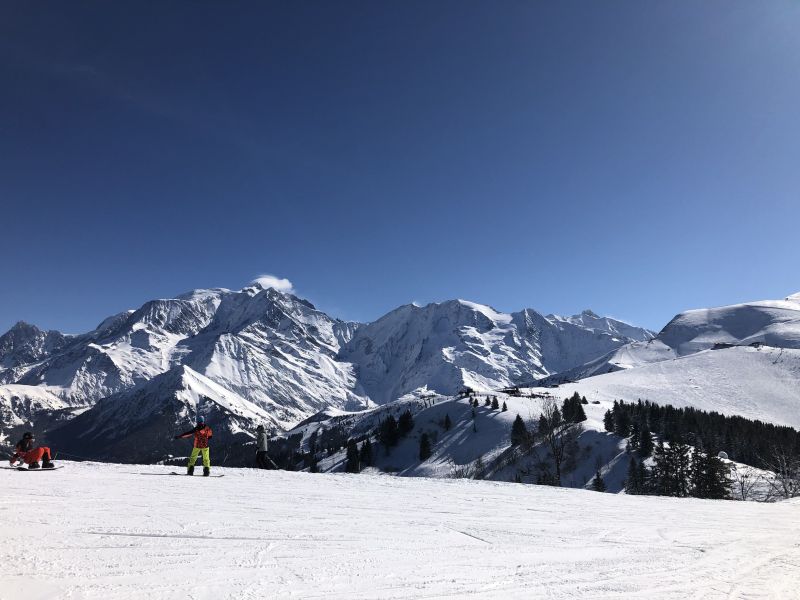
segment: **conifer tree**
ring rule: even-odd
[[[385,420],[381,422],[378,435],[380,441],[388,453],[390,448],[396,445],[399,439],[398,428],[397,421],[393,415],[389,415]]]
[[[639,428],[638,448],[639,454],[643,457],[647,457],[651,455],[653,451],[653,443],[652,436],[646,425]]]
[[[373,462],[373,451],[371,442],[368,437],[362,444],[359,457],[362,469],[369,466],[372,466]]]
[[[494,410],[498,410],[499,408],[499,404],[496,396],[492,398],[491,407]]]
[[[414,422],[412,414],[409,410],[405,410],[401,415],[398,422],[398,433],[401,437],[405,437],[412,431],[414,426]]]
[[[606,492],[606,486],[599,469],[598,469],[592,482],[592,490],[599,492]]]
[[[449,414],[446,414],[444,421],[444,428],[447,432],[448,431],[450,430],[452,426],[452,422],[449,416]]]
[[[508,410],[506,402],[504,401],[502,405],[501,413],[502,412],[506,412]]]
[[[641,493],[641,486],[639,481],[637,463],[633,457],[629,461],[626,479],[624,486],[625,492],[630,495],[637,495]]]
[[[625,438],[630,435],[630,417],[628,411],[618,405],[619,404],[615,401],[613,410],[612,411],[614,421],[613,430],[619,436]]]
[[[488,407],[491,406],[491,401],[488,395],[485,399],[484,405]]]
[[[419,457],[420,461],[425,461],[430,457],[432,453],[430,441],[429,437],[427,433],[422,433],[420,438],[419,453]]]
[[[346,463],[345,468],[346,472],[351,473],[356,473],[360,472],[360,464],[359,453],[355,439],[349,439],[347,443]]]
[[[575,403],[574,409],[574,413],[573,422],[579,423],[588,420],[581,402],[579,401]]]
[[[518,413],[512,425],[511,434],[511,442],[513,446],[526,445],[529,435],[526,425]]]
[[[603,422],[605,431],[610,432],[614,432],[614,425],[613,416],[611,410],[607,410],[604,415]]]

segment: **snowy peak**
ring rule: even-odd
[[[56,331],[44,331],[33,325],[19,321],[7,332],[0,337],[0,368],[12,368],[21,365],[36,362],[42,360],[65,345],[69,341],[70,337]]]
[[[657,339],[676,351],[677,355],[687,355],[722,344],[737,345],[749,345],[757,343],[783,348],[800,348],[800,304],[793,300],[766,301],[738,304],[708,309],[690,310],[678,315],[670,321],[658,335]]]
[[[487,306],[463,300],[451,300],[424,306],[408,305],[402,306],[374,322],[359,327],[352,339],[340,352],[340,358],[356,365],[359,382],[370,397],[380,403],[392,401],[416,389],[424,387],[443,394],[453,394],[465,386],[481,389],[493,389],[517,385],[590,360],[634,339],[617,332],[613,335],[563,320],[553,323],[531,308],[509,315]]]
[[[579,367],[565,370],[541,382],[554,383],[577,380],[621,370],[642,368],[647,365],[693,355],[704,351],[763,345],[780,349],[800,349],[800,297],[796,294],[784,300],[760,301],[737,304],[713,308],[689,310],[675,316],[653,339],[627,344]],[[677,366],[676,373],[682,370]]]
[[[606,334],[623,338],[627,338],[633,341],[647,341],[655,337],[656,334],[644,328],[634,326],[622,321],[608,317],[602,317],[598,315],[590,309],[586,309],[579,314],[568,317],[563,317],[556,315],[548,315],[547,319],[553,322],[571,323],[602,334]]]

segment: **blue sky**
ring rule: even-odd
[[[69,332],[87,331],[109,314],[196,287],[238,288],[262,272],[290,279],[299,294],[341,319],[370,320],[403,303],[466,298],[509,311],[529,306],[545,312],[573,313],[587,307],[656,329],[682,309],[785,296],[800,290],[800,115],[800,3],[796,2],[506,2],[283,2],[230,5],[216,2],[4,3],[0,16],[0,330],[20,319]]]

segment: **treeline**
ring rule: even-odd
[[[636,403],[614,402],[612,409],[606,412],[604,419],[605,429],[629,440],[631,450],[644,457],[649,456],[654,450],[653,433],[659,439],[670,444],[685,443],[701,451],[716,455],[723,450],[731,460],[763,469],[770,468],[776,448],[789,455],[800,456],[800,433],[792,428],[775,425],[738,416],[727,416],[714,412],[708,412],[689,407],[680,409],[670,405],[661,406],[642,400]]]
[[[653,467],[647,467],[642,459],[637,460],[635,455],[631,455],[625,485],[626,493],[634,495],[642,494],[681,497],[691,497],[713,499],[729,499],[731,483],[729,465],[712,453],[693,450],[682,441],[674,441],[667,445],[661,439],[653,451]]]
[[[384,448],[387,453],[414,429],[414,419],[410,410],[405,410],[398,419],[391,415],[381,421],[377,429],[377,440]],[[345,467],[345,471],[349,473],[358,473],[363,469],[373,464],[374,458],[374,452],[368,433],[361,439],[361,447],[358,446],[358,439],[352,438],[347,441],[347,449]],[[425,442],[428,446],[430,452],[430,442],[425,435]],[[423,442],[421,439],[421,447]]]

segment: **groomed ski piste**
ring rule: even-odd
[[[1,600],[118,599],[324,598],[329,599],[494,598],[797,598],[800,587],[800,502],[795,500],[768,504],[605,494],[582,490],[486,481],[395,477],[386,475],[317,474],[214,468],[223,478],[145,476],[140,473],[169,473],[173,467],[61,462],[63,470],[35,475],[0,469],[0,596]]]

